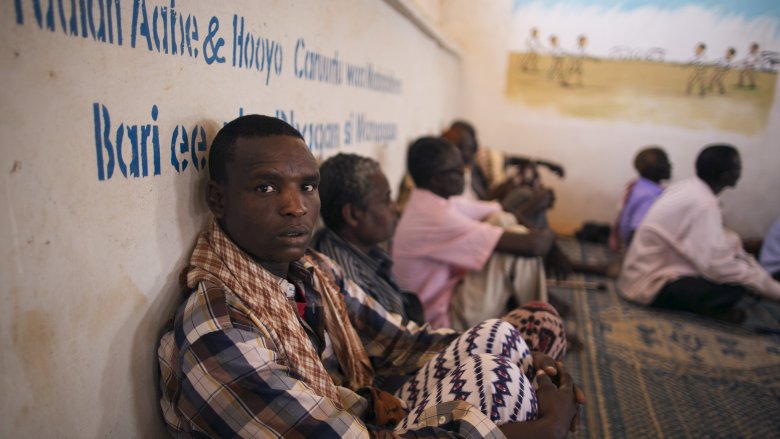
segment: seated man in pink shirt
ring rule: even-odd
[[[735,323],[743,321],[746,313],[735,306],[747,293],[756,294],[780,301],[780,283],[772,279],[769,273],[751,256],[743,250],[740,238],[733,232],[724,228],[718,195],[727,187],[734,187],[741,175],[741,161],[737,151],[732,145],[711,145],[702,150],[696,161],[696,176],[680,181],[669,186],[649,210],[636,232],[626,255],[618,282],[622,295],[628,299],[644,305],[688,311]]]
[[[550,231],[531,232],[521,227],[490,224],[484,220],[494,214],[501,219],[502,206],[498,203],[470,200],[457,196],[464,191],[464,166],[462,156],[456,146],[442,138],[424,137],[414,142],[408,151],[407,166],[416,186],[412,191],[397,228],[392,251],[394,263],[393,272],[402,288],[417,292],[423,304],[427,320],[435,327],[451,327],[462,330],[486,318],[501,316],[506,310],[508,300],[512,297],[519,303],[546,299],[544,268],[539,257],[547,255],[554,243],[555,235]]]

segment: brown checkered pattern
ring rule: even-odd
[[[199,237],[190,262],[191,267],[187,275],[187,285],[194,289],[203,280],[233,292],[248,306],[259,320],[264,322],[275,340],[281,340],[280,349],[286,358],[289,369],[318,394],[334,401],[340,401],[339,394],[333,381],[323,366],[288,300],[283,286],[284,280],[273,275],[235,246],[214,220],[210,229],[202,233]],[[365,351],[347,316],[339,290],[322,270],[315,267],[315,282],[324,299],[332,306],[326,306],[326,328],[331,337],[337,357],[347,379],[347,384],[355,389],[370,384],[373,378],[372,371]]]

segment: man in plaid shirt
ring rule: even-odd
[[[207,201],[215,219],[199,236],[186,274],[190,294],[176,314],[172,329],[163,335],[158,350],[163,415],[173,435],[187,437],[516,437],[563,437],[576,423],[576,404],[584,400],[561,365],[545,355],[532,355],[517,331],[508,323],[491,319],[460,335],[450,330],[436,330],[410,322],[403,326],[400,316],[388,312],[344,275],[340,267],[324,256],[307,249],[319,210],[317,164],[297,131],[280,120],[262,116],[244,116],[224,126],[212,143]],[[419,372],[393,396],[371,386],[375,375]]]

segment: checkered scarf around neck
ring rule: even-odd
[[[282,353],[287,357],[290,370],[318,394],[341,404],[339,393],[332,379],[328,374],[298,319],[296,312],[289,303],[281,279],[273,275],[236,246],[222,230],[217,222],[213,221],[210,227],[200,234],[191,258],[187,279],[187,286],[194,288],[203,280],[222,287],[234,293],[244,302],[259,321],[263,322],[274,338],[280,342]],[[325,318],[325,328],[329,335],[337,358],[346,379],[345,386],[355,390],[361,387],[370,386],[373,380],[373,372],[364,348],[349,320],[341,293],[335,282],[311,256],[307,255],[302,260],[305,267],[313,269],[313,286],[322,296]]]

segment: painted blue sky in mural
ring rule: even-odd
[[[670,10],[681,9],[687,6],[699,6],[703,8],[718,10],[724,15],[735,15],[750,19],[769,16],[780,19],[780,0],[702,0],[698,1],[692,0],[685,1],[673,0],[658,0],[654,1],[638,0],[611,1],[607,0],[515,0],[513,11],[517,11],[520,7],[533,4],[537,6],[552,8],[558,6],[587,7],[599,6],[605,9],[616,9],[627,12],[642,8],[650,7]]]
[[[550,7],[561,5],[570,5],[574,7],[602,7],[606,9],[616,9],[626,12],[645,7],[652,7],[658,9],[674,10],[683,8],[687,6],[698,6],[708,9],[717,10],[724,15],[737,15],[749,19],[765,16],[769,16],[780,19],[780,1],[776,0],[690,0],[686,1],[672,0],[659,0],[655,1],[633,0],[614,1],[604,0],[515,0],[513,8],[514,12],[522,6],[533,4]]]
[[[724,56],[728,48],[735,48],[737,59],[744,59],[751,44],[757,43],[762,50],[780,52],[780,0],[654,0],[515,0],[513,4],[512,33],[510,40],[511,50],[525,50],[530,29],[538,29],[542,46],[548,45],[549,37],[555,35],[564,51],[576,51],[576,41],[580,34],[587,37],[587,52],[590,56],[606,57],[618,50],[642,53],[661,50],[665,61],[688,62],[694,55],[694,47],[703,42],[707,47],[707,57],[714,60]]]

